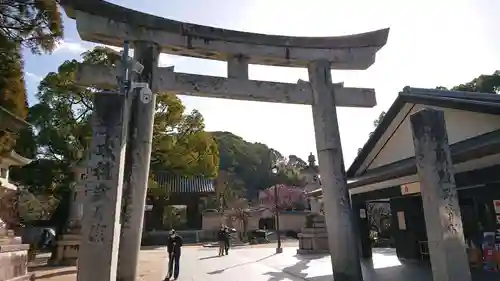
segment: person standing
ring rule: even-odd
[[[224,244],[225,254],[228,255],[229,247],[230,247],[230,243],[231,233],[228,227],[226,226],[224,230],[225,230],[224,240]]]
[[[163,280],[167,281],[173,276],[174,280],[177,280],[179,275],[180,265],[181,248],[183,244],[183,240],[181,236],[180,236],[172,229],[169,236],[167,244],[167,250],[169,255],[168,272],[167,277]]]
[[[219,256],[223,256],[225,251],[225,243],[226,231],[224,226],[222,225],[218,233],[217,238],[219,246]]]

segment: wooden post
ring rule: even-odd
[[[146,101],[140,97],[140,88],[135,90],[132,105],[131,119],[129,125],[129,134],[127,154],[127,162],[125,168],[124,186],[121,218],[122,226],[117,277],[117,281],[135,281],[137,276],[137,270],[142,234],[148,182],[151,151],[154,119],[156,99],[154,88],[152,97]],[[157,44],[146,42],[134,42],[134,59],[145,67],[138,77],[137,82],[146,82],[152,87],[158,65],[159,51]]]
[[[94,108],[92,119],[93,132],[88,167],[88,176],[86,184],[86,193],[82,223],[82,237],[79,252],[77,281],[115,281],[117,267],[120,226],[119,219],[125,156],[128,112],[129,106],[125,95],[116,93],[95,93]]]
[[[420,181],[423,206],[427,232],[430,258],[432,266],[433,280],[471,281],[470,269],[467,257],[460,210],[454,176],[444,115],[443,111],[432,109],[424,109],[410,116],[413,135],[416,162]]]
[[[323,193],[325,215],[334,280],[339,281],[363,281],[358,249],[358,235],[356,234],[347,186],[338,124],[334,91],[332,84],[330,65],[329,61],[314,61],[308,66],[309,78],[313,93],[313,103],[312,108],[316,142]]]

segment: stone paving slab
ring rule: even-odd
[[[305,279],[295,277],[288,274],[283,274],[274,269],[259,263],[259,261],[250,260],[235,252],[231,251],[229,256],[218,257],[215,249],[196,247],[183,247],[183,251],[181,259],[181,273],[178,281],[217,281],[221,280],[228,281],[265,281],[272,280],[272,276],[277,275],[284,276],[278,280],[287,281],[302,281]],[[138,280],[143,281],[160,281],[165,277],[166,271],[167,254],[164,248],[145,250],[140,253],[139,276]],[[35,272],[36,280],[53,281],[72,281],[76,280],[76,267],[39,267]],[[260,251],[260,249],[252,249],[255,251]]]

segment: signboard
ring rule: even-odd
[[[401,194],[404,195],[419,193],[421,192],[420,186],[420,182],[415,182],[411,183],[408,183],[400,186],[401,188]]]
[[[360,209],[360,217],[361,219],[365,219],[367,217],[366,212],[366,210],[364,209]]]
[[[400,212],[397,212],[398,225],[400,230],[406,230],[406,228],[405,215],[403,211],[398,211]]]
[[[500,200],[493,200],[494,209],[496,214],[500,214]]]
[[[495,262],[493,258],[494,257],[495,245],[495,234],[492,232],[484,232],[483,237],[483,242],[482,246],[483,250],[483,259],[484,269],[488,271],[490,271],[494,270],[495,266]]]
[[[149,204],[145,205],[145,211],[152,211],[153,207],[153,205],[147,205]]]
[[[493,200],[493,204],[495,213],[496,221],[496,227],[495,238],[497,243],[500,243],[500,200]]]

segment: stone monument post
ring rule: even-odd
[[[421,187],[421,194],[428,239],[428,243],[433,275],[433,280],[471,281],[470,269],[467,257],[460,210],[455,182],[446,126],[443,112],[435,109],[422,109],[410,117],[413,134],[413,141],[415,149],[415,156]]]
[[[137,276],[137,272],[138,257],[140,249],[148,182],[154,118],[156,101],[155,89],[152,89],[153,96],[149,97],[141,95],[141,89],[137,89],[134,93],[129,131],[129,137],[127,149],[127,159],[125,171],[122,212],[122,227],[120,241],[117,280],[122,281],[135,281]],[[134,60],[142,64],[144,68],[137,78],[137,83],[147,83],[151,89],[158,65],[159,51],[157,44],[150,42],[134,42]]]
[[[90,157],[88,165],[88,177],[86,183],[86,189],[87,195],[84,204],[84,210],[82,220],[82,235],[79,253],[77,281],[105,281],[116,280],[120,231],[120,216],[127,130],[127,124],[129,112],[129,106],[126,94],[108,93],[95,93],[92,121],[93,134],[90,149]]]

